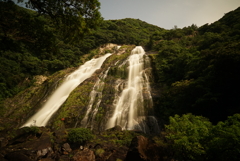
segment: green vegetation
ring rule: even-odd
[[[165,136],[167,140],[169,150],[175,152],[172,154],[176,160],[194,160],[198,161],[207,160],[218,160],[223,161],[228,160],[232,160],[236,161],[239,160],[240,154],[239,152],[240,148],[240,131],[239,127],[240,123],[240,114],[236,114],[230,117],[224,122],[220,122],[216,125],[212,125],[209,120],[201,116],[195,116],[191,114],[186,114],[181,116],[175,115],[174,117],[170,117],[170,124],[166,126],[166,131]]]
[[[32,126],[30,127],[24,127],[23,130],[24,132],[29,134],[36,135],[42,132],[41,131],[39,128],[40,127]]]
[[[91,130],[84,128],[73,128],[75,129],[70,129],[69,133],[68,134],[68,140],[72,143],[78,143],[83,144],[87,142],[88,141],[89,141],[94,138],[94,136],[91,131]]]
[[[79,27],[76,29],[72,29],[80,22],[71,23],[70,28],[68,28],[64,25],[56,27],[56,22],[52,17],[47,14],[40,14],[31,10],[25,9],[17,6],[13,3],[11,1],[5,2],[0,1],[1,5],[0,6],[1,13],[0,14],[0,67],[2,72],[0,74],[0,101],[6,98],[11,97],[28,87],[32,85],[33,81],[23,84],[22,83],[25,79],[32,80],[34,75],[50,75],[55,72],[66,68],[79,66],[85,59],[82,58],[90,59],[95,53],[93,52],[86,57],[85,55],[89,53],[93,49],[95,49],[102,45],[109,43],[126,44],[136,44],[143,45],[147,43],[150,38],[150,35],[156,31],[162,31],[163,29],[146,23],[142,21],[134,19],[112,20],[100,22],[96,20],[96,23],[90,22],[85,22],[94,25],[85,27],[89,28],[93,27],[88,35],[82,36],[74,35],[77,31],[75,30],[87,30]],[[96,0],[91,0],[83,3],[93,4],[96,2],[96,13],[97,15],[98,4]],[[82,39],[80,41],[74,40],[74,44],[68,42],[77,37]],[[99,22],[100,24],[98,30],[92,30]],[[70,38],[67,40],[62,30],[64,30]],[[54,5],[49,8],[50,9],[55,6],[56,1],[52,1]],[[62,21],[60,16],[56,21]],[[28,1],[31,3],[37,3],[34,1]],[[67,20],[71,21],[74,19],[67,19]],[[83,32],[78,32],[79,34]]]
[[[158,27],[139,20],[140,19],[135,19],[128,18],[124,19],[118,20],[113,20],[103,21],[100,27],[99,31],[97,31],[94,35],[95,39],[94,40],[96,44],[103,44],[111,42],[111,43],[122,44],[142,45],[145,46],[148,42],[150,38],[150,35],[157,31],[160,32],[164,30],[164,29]]]
[[[48,15],[48,17],[52,20],[52,24],[56,27],[58,28],[58,33],[62,36],[63,36],[65,42],[74,42],[78,41],[82,39],[84,35],[91,32],[97,28],[102,20],[101,15],[99,11],[100,7],[100,4],[98,0],[87,0],[89,1],[81,0],[67,0],[69,1],[61,0],[46,0],[42,1],[28,0],[26,4],[26,7],[36,10],[40,15]],[[18,2],[23,2],[23,0],[18,0]]]
[[[86,82],[79,86],[74,90],[71,93],[66,101],[61,107],[61,109],[55,114],[56,116],[53,121],[52,124],[53,127],[57,129],[63,124],[65,124],[66,127],[76,127],[79,122],[80,125],[80,122],[83,118],[85,114],[85,107],[87,107],[89,99],[89,94],[91,91],[94,85],[94,83],[92,82]]]
[[[240,96],[239,89],[240,91],[240,77],[239,73],[240,67],[240,27],[239,29],[240,7],[234,11],[230,12],[217,22],[209,25],[207,24],[199,28],[195,25],[190,26],[182,29],[175,28],[169,31],[159,32],[152,35],[149,45],[153,51],[158,51],[157,55],[152,56],[156,70],[156,79],[161,87],[161,96],[158,104],[155,109],[158,116],[168,122],[168,117],[177,114],[191,113],[209,118],[215,124],[219,121],[225,120],[227,117],[239,112],[240,104],[239,100]]]
[[[95,155],[98,156],[102,157],[105,151],[103,151],[105,150],[100,148],[95,151]]]
[[[132,139],[137,136],[141,134],[139,134],[133,131],[126,131],[128,130],[121,131],[107,130],[102,133],[92,141],[95,142],[96,142],[100,144],[105,142],[113,144],[119,146],[130,146]]]
[[[25,117],[31,114],[41,106],[39,102],[45,100],[46,88],[52,88],[56,80],[70,72],[75,67],[97,55],[100,51],[99,47],[110,42],[123,45],[119,50],[124,52],[119,55],[115,54],[108,58],[102,68],[104,70],[111,66],[108,77],[104,80],[103,99],[99,108],[99,112],[96,116],[97,126],[102,121],[109,105],[113,102],[115,90],[112,85],[116,78],[123,78],[127,76],[124,65],[119,69],[117,65],[122,64],[130,53],[134,45],[141,45],[156,54],[150,55],[153,61],[154,75],[155,81],[161,92],[159,99],[154,104],[154,113],[161,121],[163,129],[161,136],[152,138],[156,144],[166,150],[168,156],[178,160],[223,160],[239,160],[240,156],[240,103],[240,74],[240,8],[228,13],[224,17],[212,24],[207,24],[200,27],[193,25],[180,29],[176,27],[170,30],[166,30],[139,20],[127,18],[127,19],[102,21],[98,10],[100,5],[97,0],[84,1],[80,0],[76,2],[84,2],[94,15],[93,19],[70,16],[75,13],[70,8],[68,13],[55,12],[59,7],[57,1],[53,1],[47,10],[40,10],[44,3],[40,1],[40,6],[36,6],[37,1],[28,0],[30,5],[39,12],[18,7],[10,1],[6,2],[0,1],[0,86],[0,113],[1,131],[11,133],[10,129],[20,125]],[[77,126],[84,115],[90,94],[96,78],[92,78],[75,89],[57,113],[52,123],[53,130],[64,124],[66,128]],[[90,130],[81,128],[69,130],[68,141],[75,143],[84,143],[93,139],[96,143],[108,142],[117,146],[129,146],[133,138],[139,134],[131,131],[107,131],[94,138]],[[45,87],[41,87],[35,83],[35,75],[44,75],[49,77]],[[39,132],[39,128],[31,127],[25,131],[35,135]],[[94,152],[100,157],[104,152],[102,148]],[[101,53],[113,52],[115,49],[107,49]],[[8,99],[14,96],[20,96],[13,99]],[[83,9],[83,17],[87,11]],[[59,71],[68,67],[67,71]]]
[[[195,25],[180,29],[176,27],[170,30],[161,32],[157,32],[152,35],[150,40],[147,46],[153,51],[157,51],[159,54],[150,55],[155,65],[155,77],[161,89],[161,95],[159,100],[155,104],[155,113],[166,125],[161,137],[156,139],[156,143],[168,150],[170,156],[177,160],[232,160],[237,161],[240,155],[239,150],[240,130],[239,126],[240,118],[239,112],[240,106],[239,100],[240,96],[240,77],[239,73],[240,67],[240,24],[238,20],[240,17],[240,7],[234,11],[228,13],[220,20],[212,24],[207,24],[199,28]]]

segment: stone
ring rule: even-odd
[[[67,154],[71,152],[72,150],[69,144],[67,143],[66,143],[62,145],[62,150],[64,154]]]
[[[95,156],[93,151],[87,148],[86,147],[83,151],[79,151],[73,156],[72,160],[75,161],[95,161]]]
[[[108,131],[122,131],[122,127],[119,125],[117,125],[112,128],[108,129]]]
[[[40,151],[42,151],[41,155],[42,153],[42,156],[44,156],[48,153],[48,149],[43,149]]]
[[[50,147],[46,147],[48,148],[42,149],[37,151],[37,157],[42,157],[47,156],[47,155],[52,153],[52,148]]]
[[[134,160],[141,161],[153,161],[164,160],[164,158],[166,158],[167,151],[163,148],[165,147],[158,146],[154,141],[149,139],[141,135],[134,138],[133,139],[130,146],[126,157],[124,161],[130,161]]]
[[[148,139],[143,136],[138,136],[134,138],[133,139],[129,148],[129,150],[126,157],[125,161],[133,161],[131,160],[145,161],[147,160],[147,156],[146,156],[145,152],[147,149],[148,143]]]

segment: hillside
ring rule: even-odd
[[[240,24],[238,20],[240,16],[240,7],[234,11],[227,13],[223,18],[216,22],[199,27],[193,25],[182,29],[174,29],[154,35],[151,40],[152,50],[158,51],[158,55],[153,55],[156,66],[156,70],[158,74],[158,80],[162,87],[162,96],[159,102],[159,114],[161,118],[170,116],[176,114],[192,113],[196,115],[201,115],[206,117],[215,123],[224,120],[229,116],[240,112],[240,105],[238,99],[240,96],[238,92],[240,88],[239,83],[240,79],[239,75],[240,63],[239,36],[240,28],[238,27]]]
[[[144,45],[149,39],[151,34],[156,31],[162,31],[163,29],[153,25],[148,24],[140,20],[130,19],[126,19],[113,21],[102,21],[102,23],[98,30],[89,35],[85,36],[80,42],[76,42],[73,44],[66,43],[63,36],[52,24],[52,22],[48,16],[37,16],[37,13],[30,10],[19,7],[11,3],[0,2],[1,12],[0,19],[1,17],[0,26],[0,50],[1,54],[0,63],[0,67],[2,70],[0,77],[1,81],[0,87],[1,91],[0,96],[0,100],[13,96],[31,84],[34,75],[49,75],[57,71],[70,67],[75,67],[84,62],[84,58],[90,59],[95,53],[90,53],[90,50],[95,49],[102,45],[109,43],[126,44],[137,44]],[[87,54],[91,56],[82,56]],[[27,81],[23,82],[25,80],[29,80]]]
[[[0,132],[0,160],[7,161],[17,160],[21,161],[50,160],[77,160],[86,159],[99,161],[144,160],[154,161],[159,160],[169,161],[176,160],[194,160],[198,161],[207,160],[217,160],[222,161],[229,160],[238,161],[240,157],[240,92],[240,20],[240,7],[226,14],[219,20],[213,23],[200,26],[192,25],[181,29],[176,27],[170,30],[166,30],[139,20],[128,18],[120,20],[103,20],[98,28],[78,41],[68,42],[49,17],[17,6],[9,2],[0,2]],[[106,58],[101,66],[75,88],[67,87],[61,93],[72,90],[65,100],[58,98],[53,102],[57,104],[62,103],[57,110],[50,115],[47,110],[48,121],[43,124],[38,124],[38,119],[31,120],[33,115],[40,112],[43,106],[50,98],[51,94],[59,88],[77,68],[90,60],[94,64],[96,60],[108,53],[113,54]],[[21,127],[29,120],[29,127]],[[86,72],[92,66],[86,66]],[[132,70],[132,66],[137,66],[137,69]],[[132,58],[134,52],[137,57]]]

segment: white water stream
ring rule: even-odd
[[[81,83],[92,75],[95,71],[101,67],[103,63],[106,59],[108,57],[112,54],[109,53],[105,55],[96,59],[92,59],[88,61],[78,69],[68,76],[64,82],[57,89],[47,101],[43,107],[26,122],[22,127],[29,126],[46,126],[48,122],[51,117],[60,107],[65,101],[68,97],[71,92]]]
[[[91,129],[93,129],[93,124],[99,109],[99,106],[102,100],[102,91],[105,83],[104,82],[105,79],[107,75],[110,68],[110,66],[105,72],[101,73],[93,88],[93,89],[90,94],[90,99],[89,103],[87,107],[87,111],[84,117],[81,122],[81,126],[85,127],[86,129],[89,126],[91,126]],[[96,103],[95,106],[96,107],[93,107],[94,103]]]
[[[106,127],[106,129],[112,128],[116,125],[120,125],[124,130],[140,130],[146,132],[148,131],[147,126],[145,121],[146,119],[144,109],[144,105],[143,90],[145,96],[146,94],[152,104],[152,102],[151,95],[149,89],[149,84],[148,79],[144,70],[144,58],[145,52],[141,46],[137,46],[137,47],[133,49],[131,54],[128,59],[129,67],[128,79],[126,87],[123,90],[119,97],[115,95],[115,99],[114,101],[115,105],[115,109],[112,116],[108,121]],[[116,87],[116,90],[123,82],[119,81],[119,83]]]

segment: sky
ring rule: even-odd
[[[193,24],[197,25],[199,27],[207,23],[211,24],[219,19],[224,16],[224,14],[236,9],[236,8],[240,7],[240,0],[99,0],[101,4],[100,12],[105,20],[111,20],[127,18],[132,18],[139,19],[148,23],[167,29],[171,29],[175,26],[181,28],[189,26]]]

